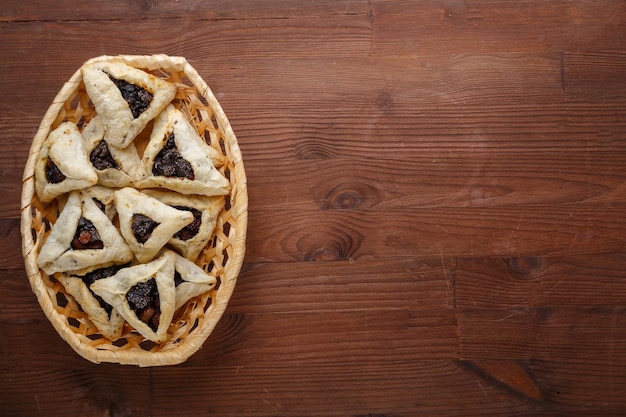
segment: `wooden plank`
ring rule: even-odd
[[[456,304],[458,308],[465,309],[479,308],[500,309],[532,307],[543,308],[566,307],[623,306],[626,302],[626,289],[624,285],[626,278],[626,260],[621,252],[614,254],[599,254],[591,256],[539,257],[526,257],[470,259],[466,258],[457,259],[454,271]]]
[[[240,329],[229,327],[227,337],[220,337],[220,333],[203,347],[195,359],[199,361],[218,361],[223,364],[234,363],[245,365],[257,363],[260,357],[269,362],[291,363],[296,366],[300,364],[358,363],[373,358],[384,362],[409,360],[413,358],[429,359],[452,358],[457,356],[456,322],[452,310],[436,309],[409,314],[405,311],[360,312],[356,311],[345,312],[276,314],[245,316],[235,322],[242,323]],[[228,325],[229,317],[221,326]],[[228,356],[220,353],[228,351]]]
[[[475,373],[463,363],[439,360],[395,362],[389,363],[372,360],[359,364],[336,364],[331,367],[304,364],[298,367],[275,364],[268,366],[189,366],[141,369],[111,365],[86,365],[81,370],[18,368],[3,371],[3,375],[12,381],[0,395],[0,403],[4,412],[23,415],[36,415],[44,412],[50,416],[73,415],[126,415],[181,416],[185,413],[202,414],[260,416],[279,414],[285,416],[391,415],[408,417],[417,414],[452,416],[463,414],[481,415],[592,416],[600,415],[619,416],[624,407],[623,384],[624,367],[573,362],[532,360],[524,363],[529,373],[541,386],[541,399],[537,401],[521,396],[487,375]],[[181,409],[178,403],[184,400],[185,408]]]
[[[42,0],[23,2],[7,0],[0,7],[0,21],[13,22],[17,21],[84,20],[94,21],[101,20],[128,20],[165,18],[178,19],[191,16],[199,20],[248,20],[271,19],[295,19],[314,18],[340,15],[369,14],[370,8],[367,1],[319,1],[307,3],[296,1],[284,1],[273,3],[262,1],[247,1],[245,7],[226,1],[214,1],[209,4],[198,0],[179,2],[161,2],[150,0],[120,1],[111,1],[106,4],[86,4],[67,1],[52,3]],[[172,25],[167,25],[169,31]]]
[[[232,111],[231,122],[235,126],[245,157],[279,160],[296,155],[301,159],[328,159],[349,156],[400,161],[417,159],[427,156],[438,162],[459,155],[469,154],[484,159],[489,154],[499,155],[503,153],[532,156],[538,161],[547,162],[559,152],[567,153],[573,150],[591,152],[621,152],[625,149],[619,137],[624,134],[624,126],[619,121],[624,112],[622,102],[595,104],[528,102],[520,109],[520,103],[476,105],[469,108],[451,104],[419,104],[414,102],[396,106],[394,113],[383,116],[368,106],[344,106],[334,110],[323,109],[313,114],[276,106],[275,111],[282,113],[278,119],[249,110],[242,112]],[[272,106],[264,111],[273,111]]]
[[[24,271],[24,259],[22,254],[21,243],[20,220],[14,218],[12,219],[0,219],[0,253],[2,253],[2,257],[0,257],[0,269],[14,269]]]
[[[294,22],[288,19],[201,21],[189,17],[178,19],[173,26],[171,19],[140,19],[130,24],[120,21],[21,22],[1,25],[4,40],[1,50],[4,56],[12,58],[3,61],[3,73],[12,78],[17,77],[24,83],[32,82],[11,71],[20,70],[29,72],[29,66],[35,66],[42,71],[69,68],[71,72],[60,80],[64,81],[88,58],[101,55],[132,54],[142,55],[163,53],[187,58],[192,65],[198,62],[209,62],[214,59],[232,59],[236,63],[238,57],[252,56],[269,58],[266,45],[272,44],[271,58],[322,57],[367,57],[370,51],[370,22],[366,15],[338,15]],[[71,57],[66,57],[66,51],[72,51]],[[96,36],[101,33],[107,33],[106,37]],[[28,84],[21,86],[29,91]],[[128,39],[134,39],[131,45]]]
[[[469,151],[461,155],[446,155],[447,150],[441,149],[439,154],[412,156],[410,162],[397,161],[391,164],[385,159],[334,158],[318,160],[287,160],[270,166],[255,159],[245,163],[248,175],[249,195],[251,207],[281,210],[296,207],[308,210],[356,209],[379,210],[436,207],[501,207],[529,205],[588,204],[623,204],[625,175],[622,162],[626,154],[600,152],[590,153],[583,151],[544,153],[540,156],[533,151],[499,155],[495,152],[477,151]]]
[[[16,370],[5,374],[14,381],[13,387],[0,394],[0,404],[5,412],[23,415],[35,415],[43,413],[50,416],[73,415],[129,415],[178,416],[192,414],[263,416],[279,414],[283,416],[362,416],[383,415],[408,417],[420,413],[439,416],[451,416],[469,412],[497,415],[505,411],[523,414],[538,409],[527,400],[503,393],[499,389],[468,377],[467,371],[452,362],[441,360],[383,363],[374,360],[357,366],[336,365],[331,368],[307,365],[294,367],[277,364],[272,366],[172,367],[145,369],[105,366],[89,366],[78,372],[59,370]],[[179,373],[181,368],[187,376],[183,379]],[[152,395],[152,402],[148,402],[148,395]],[[186,405],[180,409],[181,400]]]
[[[418,415],[451,416],[466,414],[497,415],[504,412],[521,415],[532,411],[535,407],[530,401],[501,393],[497,388],[478,383],[467,375],[463,369],[448,361],[412,361],[389,363],[373,359],[359,364],[335,364],[333,368],[307,365],[293,367],[275,363],[268,367],[250,366],[234,366],[222,367],[217,373],[215,369],[202,367],[186,369],[189,379],[201,386],[214,386],[205,396],[198,395],[191,398],[187,406],[190,413],[196,415],[207,412],[217,415],[232,413],[236,415],[255,416],[279,415],[284,416],[395,416],[406,417]],[[175,374],[169,369],[160,369],[154,376],[156,417],[178,415],[174,399],[187,395],[183,386],[172,386],[168,383]],[[286,386],[284,381],[291,381]]]
[[[78,355],[57,333],[40,308],[34,295],[25,291],[15,296],[25,300],[20,312],[17,305],[9,303],[10,298],[3,294],[2,302],[10,305],[8,311],[4,312],[0,318],[0,336],[2,340],[2,356],[0,360],[0,369],[8,371],[17,367],[31,367],[35,370],[47,370],[57,368],[68,370],[74,370],[79,369],[89,362]]]
[[[442,256],[525,256],[605,253],[622,250],[624,243],[624,207],[594,206],[527,206],[511,208],[443,208],[375,211],[361,210],[329,210],[321,212],[298,212],[285,209],[279,212],[271,210],[250,210],[247,258],[249,262],[320,260],[394,259],[417,256],[429,257]]]
[[[508,99],[533,98],[538,99],[548,94],[557,96],[562,93],[561,78],[561,54],[549,52],[523,53],[462,53],[450,54],[431,52],[410,56],[373,57],[349,56],[322,56],[302,55],[279,64],[275,61],[242,55],[235,59],[212,57],[213,66],[206,68],[208,75],[214,70],[225,72],[221,75],[226,88],[217,94],[245,93],[267,99],[296,105],[299,96],[301,105],[311,105],[309,100],[332,100],[332,105],[355,102],[369,103],[383,115],[393,112],[397,106],[407,102],[436,104],[452,102],[458,106],[499,100],[501,104]],[[250,78],[259,80],[252,92],[247,85],[240,82],[242,78]],[[292,78],[298,78],[301,84],[293,84],[285,81]]]
[[[456,310],[459,326],[459,346],[461,358],[466,360],[487,359],[528,359],[551,360],[557,359],[567,362],[606,364],[623,367],[626,363],[626,346],[624,342],[626,335],[626,310],[623,306],[617,307],[606,306],[569,308],[563,307],[537,307],[526,307],[495,309],[469,308]]]
[[[14,270],[0,269],[0,303],[3,307],[0,310],[0,321],[18,324],[22,323],[27,324],[32,322],[35,325],[46,319],[37,302],[36,297],[32,291],[24,269],[23,268]]]
[[[606,363],[571,362],[566,360],[524,360],[520,361],[504,360],[481,360],[477,361],[459,361],[458,364],[466,369],[468,373],[474,375],[481,385],[497,387],[501,391],[526,398],[537,406],[537,413],[540,409],[546,412],[559,412],[563,415],[620,415],[626,405],[623,394],[626,369],[623,365],[614,365]]]
[[[626,87],[623,81],[626,74],[626,52],[622,50],[592,50],[584,51],[564,52],[563,59],[564,87],[568,95],[579,100],[583,97],[594,97],[603,101],[623,98],[626,91]]]
[[[623,394],[626,390],[626,367],[611,360],[604,362],[572,362],[565,360],[532,360],[528,362],[529,370],[535,379],[542,385],[544,398],[556,408],[562,410],[568,414],[572,413],[590,411],[598,414],[621,415],[626,407],[626,401]]]
[[[512,2],[489,1],[483,2],[437,1],[430,8],[411,1],[372,1],[373,25],[373,54],[382,56],[389,55],[410,54],[429,51],[466,52],[488,51],[492,52],[548,50],[558,51],[580,49],[593,49],[598,45],[610,46],[623,49],[626,45],[625,28],[623,24],[624,3],[618,0],[578,2],[535,2],[531,0]]]
[[[11,367],[5,361],[1,373],[3,379],[12,382],[4,384],[0,397],[0,407],[4,415],[32,415],[61,416],[65,415],[86,416],[107,415],[111,416],[132,415],[149,415],[150,407],[150,378],[148,370],[134,369],[101,365],[88,364],[78,371],[42,365],[38,368],[31,365]],[[29,360],[23,360],[22,364],[28,364]]]
[[[229,314],[312,313],[358,311],[365,313],[392,310],[408,311],[433,310],[453,305],[450,260],[437,257],[432,259],[404,259],[396,261],[370,261],[311,263],[281,263],[245,264],[238,280],[236,289],[229,303],[228,310]]]

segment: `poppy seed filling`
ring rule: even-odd
[[[174,237],[184,241],[188,240],[195,236],[198,232],[202,223],[202,212],[194,208],[182,206],[172,206],[179,210],[183,210],[191,212],[194,216],[194,220],[188,225],[184,227],[174,234]]]
[[[66,177],[52,160],[52,159],[48,158],[46,162],[45,172],[48,182],[54,184],[59,183],[66,179]]]
[[[161,312],[159,296],[156,280],[152,278],[147,281],[139,283],[130,288],[126,296],[129,306],[135,313],[140,320],[148,325],[153,331],[157,332]]]
[[[141,87],[121,79],[117,79],[109,75],[108,75],[111,80],[118,88],[123,98],[128,104],[132,114],[135,119],[139,117],[149,106],[153,99],[153,94]]]
[[[108,147],[107,143],[102,139],[95,148],[91,151],[90,156],[90,160],[92,164],[96,169],[100,170],[109,169],[107,168],[119,169],[118,165],[112,156]]]
[[[135,237],[138,242],[143,244],[149,239],[151,235],[154,230],[160,223],[155,221],[149,217],[141,214],[133,214],[131,221],[131,226],[133,233]]]
[[[152,171],[154,175],[169,177],[184,178],[191,180],[195,179],[193,168],[189,162],[182,157],[176,145],[174,133],[171,133],[168,137],[165,145],[156,156]]]

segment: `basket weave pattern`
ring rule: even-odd
[[[46,237],[60,214],[56,201],[42,203],[37,196],[34,185],[34,169],[37,156],[49,132],[65,121],[75,122],[81,130],[95,115],[95,110],[85,89],[79,69],[62,88],[46,113],[34,138],[24,173],[21,206],[21,227],[23,252],[28,279],[44,312],[62,338],[82,356],[93,362],[112,362],[145,366],[171,365],[183,362],[201,347],[222,315],[233,291],[244,257],[247,220],[247,190],[245,173],[237,140],[221,107],[210,89],[194,69],[183,57],[156,56],[101,56],[87,62],[106,61],[123,62],[165,79],[178,87],[172,104],[185,114],[200,136],[223,155],[222,164],[218,168],[230,182],[231,192],[226,199],[226,205],[219,215],[213,238],[202,251],[196,263],[218,280],[214,289],[191,300],[177,311],[167,332],[172,336],[165,342],[158,344],[146,340],[126,323],[121,338],[113,342],[102,336],[86,314],[59,281],[39,270],[37,257]],[[148,139],[143,132],[135,139],[140,152]]]

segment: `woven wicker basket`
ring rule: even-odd
[[[62,88],[47,111],[34,138],[24,173],[21,206],[21,223],[22,245],[27,275],[33,290],[44,312],[59,334],[80,355],[94,363],[107,362],[145,366],[173,365],[183,362],[201,347],[223,314],[234,288],[244,257],[247,220],[247,189],[245,172],[237,140],[226,116],[211,90],[185,58],[157,55],[153,56],[100,56],[87,62],[106,61],[123,62],[165,79],[177,86],[177,93],[172,103],[186,115],[201,137],[205,137],[208,143],[223,155],[223,165],[218,169],[230,180],[231,192],[219,216],[213,238],[200,254],[197,263],[218,279],[218,284],[213,290],[191,300],[177,311],[168,332],[171,337],[165,342],[158,344],[146,340],[126,323],[121,338],[113,342],[102,336],[77,303],[57,280],[40,270],[37,263],[37,257],[45,238],[59,215],[56,200],[46,205],[38,200],[34,184],[35,161],[44,141],[51,130],[64,121],[72,121],[82,128],[95,115],[95,110],[86,92],[79,68]],[[140,134],[136,141],[147,141],[146,134]]]

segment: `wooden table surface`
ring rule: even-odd
[[[530,0],[342,1],[191,1],[114,0],[106,2],[0,0],[0,254],[0,414],[4,416],[349,416],[620,416],[626,413],[626,2],[622,0],[534,1]],[[213,89],[238,136],[249,181],[249,222],[246,257],[239,280],[223,319],[198,353],[179,366],[152,368],[91,363],[78,356],[56,333],[40,309],[25,277],[19,227],[21,179],[30,144],[45,111],[62,85],[86,59],[100,55],[155,53],[185,56]]]

